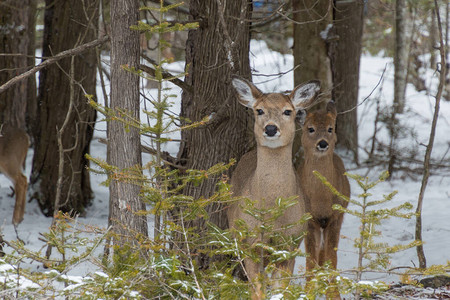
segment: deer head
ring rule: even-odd
[[[313,101],[315,96],[320,89],[320,82],[315,80],[307,82],[298,86],[288,95],[277,93],[272,93],[264,94],[254,85],[246,80],[236,77],[231,81],[238,94],[239,103],[253,110],[255,117],[254,129],[256,141],[258,146],[273,148],[283,147],[291,144],[294,138],[295,130],[295,121],[296,115],[309,106]]]
[[[335,144],[337,140],[335,129],[336,117],[337,113],[334,101],[329,101],[325,110],[307,114],[303,114],[300,122],[302,125],[303,132],[302,137],[302,144],[305,151],[312,155],[320,156],[329,154],[330,156],[334,152]]]

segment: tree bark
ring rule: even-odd
[[[139,32],[130,29],[130,25],[136,25],[139,19],[139,2],[134,0],[111,0],[111,7],[111,55],[111,83],[110,108],[115,110],[119,109],[128,113],[134,120],[139,120],[140,105],[139,94],[139,76],[123,69],[124,65],[135,69],[139,69]],[[136,212],[145,210],[145,206],[140,197],[140,184],[127,182],[113,176],[117,174],[110,174],[111,181],[110,186],[110,204],[109,223],[114,234],[113,239],[113,244],[118,246],[130,243],[136,244],[137,234],[148,235],[147,223],[145,216],[137,216]],[[135,167],[139,168],[142,164],[140,148],[140,134],[138,129],[119,122],[110,120],[108,124],[107,132],[108,136],[107,163],[118,168],[120,172]]]
[[[408,20],[407,9],[408,5],[406,0],[396,0],[395,9],[395,42],[394,65],[395,70],[394,73],[394,109],[395,113],[403,113],[405,105],[405,96],[407,80],[407,72],[408,60],[409,46],[407,34],[407,28]]]
[[[27,131],[32,139],[37,135],[35,130],[39,127],[37,95],[37,85],[35,76],[32,76],[27,79],[27,94],[26,117],[26,121]],[[28,54],[27,63],[29,69],[35,66],[35,59],[36,45],[35,41],[36,37],[36,17],[37,1],[29,1],[28,12],[29,27],[28,34]],[[32,144],[34,144],[34,140],[32,140]]]
[[[357,118],[357,109],[359,85],[359,71],[361,51],[361,45],[363,29],[363,18],[364,0],[356,0],[354,1],[336,1],[334,8],[334,25],[337,37],[335,51],[332,58],[333,80],[333,88],[332,97],[336,102],[337,111],[340,113],[337,119],[336,131],[338,143],[338,147],[350,151],[356,163],[358,160],[358,141]]]
[[[232,158],[238,160],[251,146],[249,139],[250,114],[237,102],[231,83],[231,75],[238,74],[244,78],[251,79],[248,54],[249,50],[250,33],[248,20],[251,12],[251,7],[246,0],[237,1],[199,0],[191,0],[190,5],[190,13],[193,20],[201,20],[198,29],[190,31],[186,45],[186,65],[190,66],[185,82],[193,87],[192,92],[183,92],[182,99],[181,118],[199,122],[206,116],[214,116],[206,126],[182,131],[181,136],[182,142],[179,151],[179,159],[188,169],[207,169],[220,162],[228,162]],[[182,193],[196,198],[203,197],[210,197],[216,190],[217,178],[211,178],[198,185],[189,185]],[[207,207],[210,221],[222,228],[227,228],[226,214],[222,206],[214,204]],[[185,225],[188,227],[196,227],[200,233],[205,228],[204,220],[200,219]],[[207,257],[199,257],[199,265],[204,266],[208,265]]]
[[[330,93],[332,86],[332,77],[330,61],[328,54],[327,39],[329,27],[333,22],[333,13],[332,9],[333,1],[301,0],[292,0],[293,9],[294,29],[294,46],[293,50],[295,71],[294,69],[294,86],[309,80],[316,79],[321,80],[322,91]]]
[[[294,87],[306,81],[317,79],[321,81],[321,92],[327,97],[331,97],[332,83],[331,61],[329,56],[328,37],[332,34],[333,30],[332,26],[333,20],[333,0],[322,1],[310,0],[292,0],[294,25],[293,32],[294,44],[293,48],[294,64]],[[303,159],[303,149],[301,146],[301,130],[297,130],[295,135],[293,149],[294,165],[297,167]]]
[[[27,55],[29,51],[29,44],[35,41],[30,41],[29,32],[34,30],[33,22],[30,18],[31,3],[35,1],[27,0],[8,0],[0,5],[1,12],[0,17],[0,53],[11,54],[11,56],[0,56],[0,85],[18,74],[27,70],[28,62]],[[6,92],[0,95],[0,124],[7,123],[25,130],[26,126],[25,120],[27,104],[28,90],[27,81],[16,85]]]
[[[56,186],[58,178],[58,146],[56,134],[61,127],[67,113],[69,104],[70,82],[69,75],[71,58],[66,58],[40,72],[38,103],[38,110],[39,126],[34,133],[35,149],[32,172],[30,182],[35,192],[33,196],[38,202],[44,214],[48,216],[53,215]],[[88,103],[83,91],[95,97],[96,79],[96,54],[94,49],[75,58],[74,80],[78,83],[75,87],[74,94],[75,104],[74,113],[70,117],[70,125],[61,139],[65,150],[65,161],[61,195],[62,203],[60,209],[64,211],[71,211],[75,213],[83,213],[92,200],[92,194],[88,170],[89,162],[84,156],[89,150],[89,144],[92,138],[96,112]],[[75,0],[65,1],[46,0],[46,9],[44,15],[44,30],[43,57],[49,57],[88,41],[95,40],[97,33],[96,27],[98,20],[98,0],[86,0],[81,3]]]

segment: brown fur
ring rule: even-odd
[[[27,185],[27,177],[22,172],[25,162],[29,145],[29,139],[25,131],[16,127],[6,125],[2,127],[0,138],[0,172],[6,175],[13,182],[16,196],[14,211],[12,221],[14,225],[18,225],[23,219],[25,209]]]
[[[319,87],[318,82],[311,82],[307,85],[297,87],[290,96],[278,93],[264,94],[250,83],[240,79],[234,79],[233,84],[239,95],[239,101],[244,105],[253,109],[255,113],[254,133],[257,144],[257,149],[246,154],[241,159],[232,175],[231,183],[234,196],[242,196],[256,201],[255,208],[267,208],[274,207],[276,199],[280,197],[285,198],[299,195],[299,202],[287,210],[284,215],[276,220],[275,231],[286,225],[298,222],[304,213],[304,210],[299,181],[292,163],[292,147],[294,136],[296,111],[311,103]],[[250,229],[260,226],[260,222],[242,210],[242,201],[232,204],[227,213],[229,225],[233,227],[237,218],[245,221]],[[245,259],[244,264],[249,280],[256,288],[252,298],[257,299],[263,298],[258,278],[262,266],[250,259]],[[280,263],[272,277],[279,278],[283,273],[292,274],[295,261],[293,260]],[[284,231],[287,236],[299,236],[304,229],[304,225],[296,225]],[[273,137],[267,136],[267,126],[276,126],[279,136]],[[268,239],[259,237],[248,241],[251,245],[261,240],[265,243],[271,243]],[[286,110],[291,110],[291,115],[285,115]],[[260,109],[265,113],[257,114]]]
[[[304,160],[303,165],[299,167],[298,172],[301,179],[301,185],[305,202],[306,211],[310,213],[313,217],[308,223],[308,233],[305,239],[305,249],[308,254],[306,268],[310,270],[317,266],[322,266],[326,261],[330,260],[334,269],[337,265],[337,249],[339,241],[340,231],[343,220],[343,214],[332,209],[332,204],[339,204],[346,208],[349,203],[332,194],[329,190],[312,172],[317,171],[325,177],[338,191],[346,196],[350,197],[350,186],[347,178],[344,174],[345,168],[341,158],[334,151],[336,140],[335,126],[336,120],[336,110],[333,102],[329,102],[325,111],[314,112],[307,115],[302,128],[302,143],[304,150]],[[328,145],[327,150],[319,150],[319,141],[325,141]],[[313,128],[315,132],[310,132]]]

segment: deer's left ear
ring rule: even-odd
[[[320,90],[320,81],[316,80],[311,80],[296,87],[292,92],[289,97],[290,97],[292,103],[297,110],[304,109],[313,104],[316,95]]]

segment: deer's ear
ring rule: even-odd
[[[252,108],[258,97],[259,98],[262,94],[262,92],[255,86],[250,82],[246,80],[239,77],[233,77],[232,82],[232,84],[236,91],[238,95],[238,99],[241,104],[247,107]]]
[[[297,110],[306,108],[314,103],[315,97],[320,90],[320,81],[316,80],[312,80],[297,86],[290,95],[290,98],[294,106]]]
[[[304,125],[307,114],[306,110],[302,109],[301,109],[297,111],[296,117],[296,121],[299,122],[300,126],[303,126]]]
[[[337,112],[335,102],[334,100],[330,100],[327,104],[326,109],[327,113],[331,113],[334,116],[338,115],[337,114]]]

